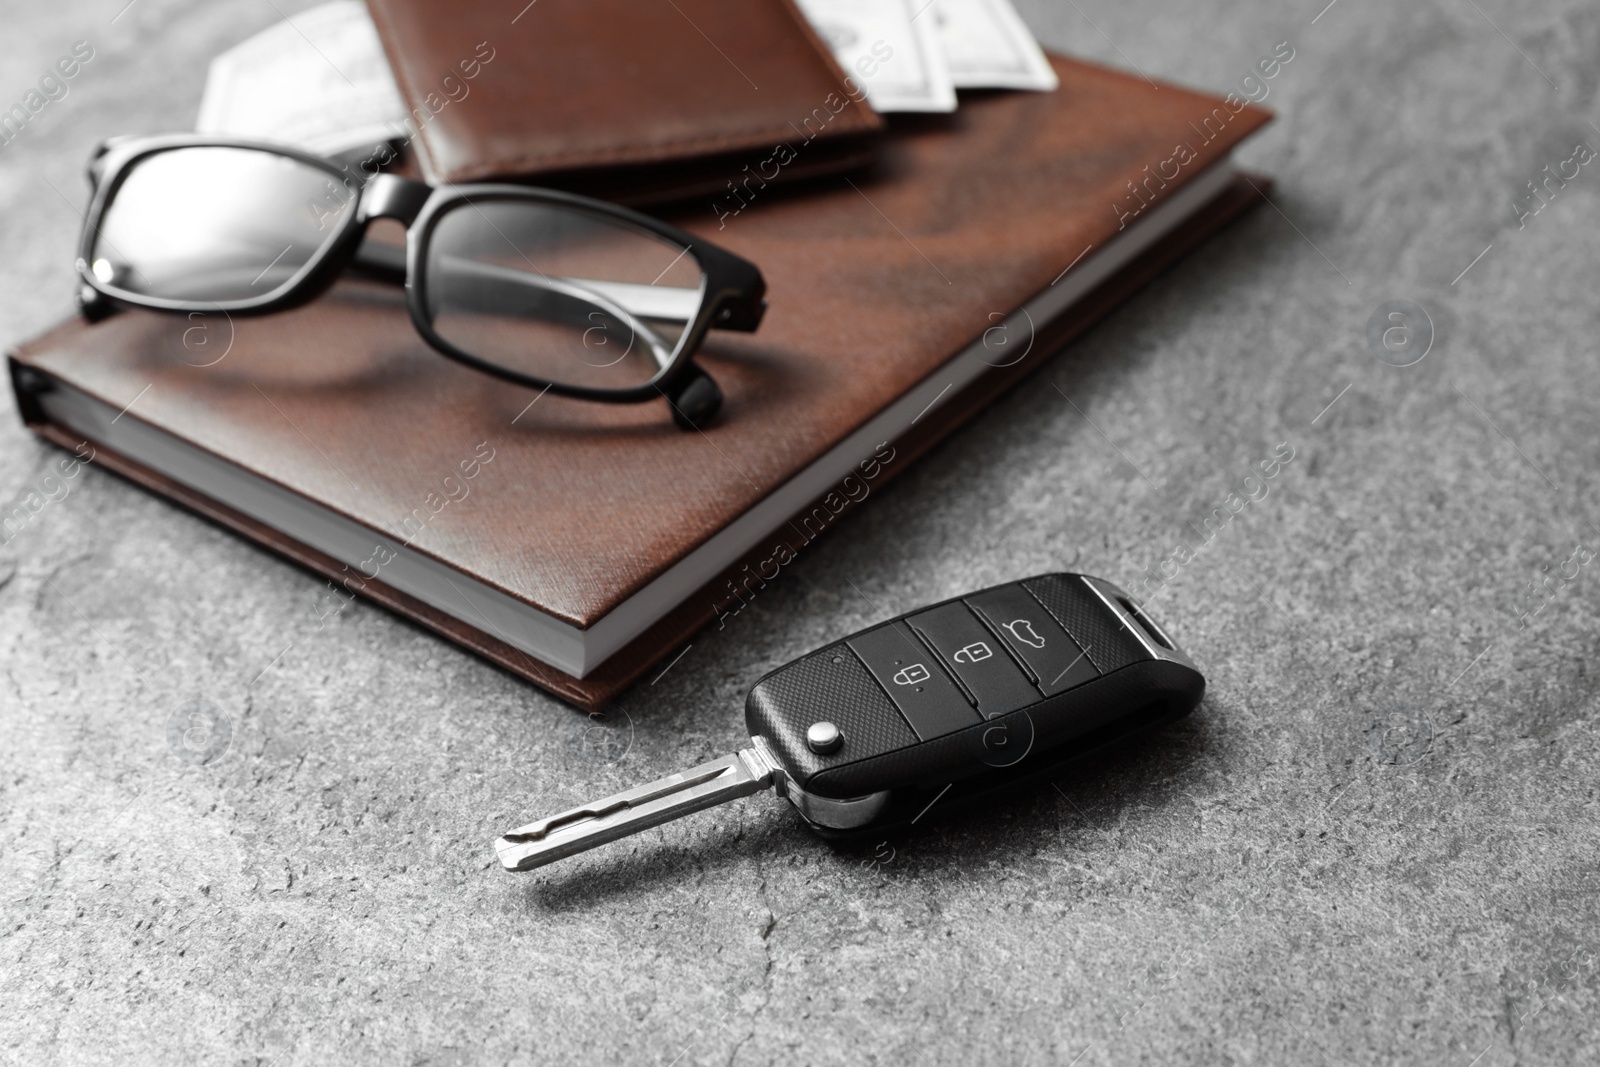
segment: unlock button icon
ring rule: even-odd
[[[978,663],[991,657],[994,653],[985,642],[979,641],[967,645],[956,651],[952,657],[955,662],[970,664]]]

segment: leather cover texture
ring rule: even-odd
[[[996,311],[1010,311],[1046,289],[1086,247],[1100,248],[1139,203],[1128,187],[1186,144],[1193,156],[1154,196],[1169,195],[1269,119],[1268,113],[1096,67],[1053,56],[1062,85],[1056,93],[975,93],[953,115],[895,125],[874,168],[858,178],[820,181],[804,191],[764,189],[737,216],[718,219],[706,205],[683,206],[668,218],[759,264],[767,280],[770,308],[754,335],[712,334],[698,359],[726,393],[724,411],[703,434],[678,430],[661,403],[614,405],[536,396],[438,356],[412,329],[400,290],[353,278],[301,308],[214,325],[231,333],[227,357],[201,368],[185,348],[186,317],[130,310],[93,325],[74,317],[12,352],[13,376],[32,370],[68,383],[137,418],[395,538],[561,620],[587,629],[983,335]],[[584,708],[597,708],[734,602],[730,582],[780,552],[805,553],[812,531],[789,522],[581,681],[539,663],[488,633],[424,606],[374,579],[361,592]],[[1256,201],[1257,192],[1241,179],[1192,219],[1037,332],[1029,358],[990,372],[890,438],[893,454],[869,482],[872,492],[1181,254]],[[105,465],[335,580],[349,574],[340,564],[106,449]],[[464,499],[452,500],[414,532],[405,523],[484,442],[493,450]],[[76,443],[50,425],[19,389],[23,417],[53,441]]]
[[[489,0],[368,0],[369,9],[418,133],[410,146],[419,170],[430,184],[517,179],[570,188],[600,198],[639,203],[718,192],[770,159],[777,144],[789,144],[795,156],[779,167],[768,164],[772,182],[812,176],[861,164],[869,158],[885,126],[840,68],[792,0],[539,0],[526,6]],[[463,61],[476,75],[462,78]]]

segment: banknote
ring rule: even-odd
[[[871,106],[879,112],[950,112],[957,107],[955,89],[930,0],[798,0],[800,8],[833,52],[846,74],[864,91]]]
[[[1054,90],[1059,81],[1037,42],[1009,0],[932,0],[932,10],[918,17],[918,21],[934,20],[954,85],[961,88],[1000,88]]]
[[[281,21],[216,57],[210,65],[197,122],[197,132],[279,142],[330,155],[368,146],[403,134],[406,111],[370,17],[361,0],[334,0]]]

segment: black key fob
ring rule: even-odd
[[[788,664],[760,679],[747,698],[748,732],[783,772],[780,788],[814,830],[828,838],[875,834],[910,822],[936,800],[943,815],[993,800],[998,793],[1058,775],[1089,755],[1187,715],[1204,696],[1204,678],[1175,642],[1117,587],[1099,578],[1063,573],[1030,578],[918,609]]]
[[[751,690],[745,707],[751,746],[708,763],[511,830],[495,842],[503,867],[523,872],[696,811],[771,787],[787,798],[816,832],[829,838],[876,834],[917,821],[936,801],[941,815],[994,802],[997,793],[1058,776],[1078,760],[1188,714],[1204,695],[1204,678],[1177,645],[1115,585],[1077,574],[1050,574],[928,606],[844,639],[766,675]]]

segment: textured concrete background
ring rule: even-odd
[[[240,1063],[586,1061],[636,1064],[885,1062],[1570,1063],[1600,1059],[1596,700],[1588,665],[1597,630],[1594,568],[1562,563],[1597,549],[1595,232],[1600,176],[1588,166],[1520,229],[1513,206],[1539,172],[1600,141],[1600,9],[1477,0],[1264,3],[1032,2],[1023,10],[1046,44],[1164,78],[1224,91],[1283,40],[1296,58],[1268,85],[1280,120],[1244,154],[1279,180],[1274,202],[1211,242],[841,526],[720,634],[703,634],[665,676],[595,723],[380,610],[357,604],[318,632],[319,581],[112,477],[90,469],[0,551],[0,897],[0,1048],[11,1062]],[[942,823],[878,849],[837,852],[808,835],[776,799],[745,801],[524,878],[503,875],[487,847],[496,829],[732,750],[746,686],[776,664],[893,611],[1038,571],[1071,567],[1134,583],[1282,441],[1295,459],[1153,602],[1210,677],[1200,713],[1103,770],[1021,798],[987,820]],[[0,156],[0,340],[19,340],[67,313],[83,159],[98,136],[191,125],[208,55],[281,17],[275,0],[75,0],[7,8],[0,103],[9,107],[75,39],[93,43],[96,59]],[[1437,334],[1424,361],[1401,369],[1375,359],[1364,332],[1380,303],[1403,298],[1426,308]],[[0,412],[0,490],[9,512],[60,458],[19,427],[8,394]],[[201,697],[221,709],[231,734],[224,756],[195,766],[168,744],[173,712]]]

